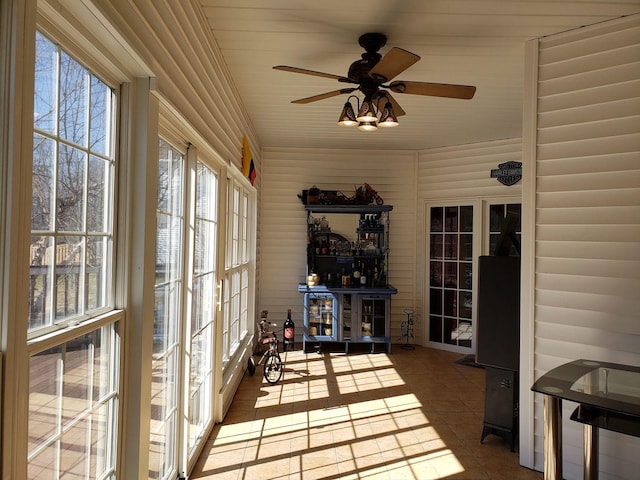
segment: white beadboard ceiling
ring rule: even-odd
[[[404,0],[199,0],[238,91],[250,117],[261,145],[272,147],[407,149],[415,150],[510,138],[521,137],[525,41],[622,16],[640,12],[640,0],[599,1],[595,0]],[[337,120],[347,96],[342,95],[308,104],[291,104],[292,100],[351,86],[332,79],[273,70],[272,66],[281,64],[346,76],[348,67],[364,51],[358,44],[358,37],[365,32],[380,32],[388,35],[387,45],[380,50],[383,55],[394,45],[421,55],[421,60],[396,78],[402,80],[476,85],[477,91],[472,101],[402,94],[393,94],[406,113],[398,127],[370,132],[338,126]]]

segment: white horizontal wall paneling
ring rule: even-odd
[[[539,40],[539,60],[537,130],[535,363],[536,377],[562,363],[580,358],[640,365],[640,202],[640,14]],[[608,433],[601,436],[600,478],[634,478],[640,467],[640,439]],[[565,478],[580,478],[582,463],[582,429],[577,423],[564,420]],[[542,400],[536,396],[536,466],[542,469]]]
[[[364,183],[371,185],[383,199],[385,204],[394,205],[390,215],[390,241],[389,282],[399,290],[392,300],[392,338],[394,342],[400,339],[399,325],[404,315],[403,308],[413,306],[413,276],[415,261],[415,152],[343,150],[320,150],[277,148],[265,148],[263,152],[263,187],[261,191],[262,225],[261,235],[260,290],[259,308],[270,310],[275,318],[284,318],[287,308],[291,308],[298,328],[296,332],[302,332],[302,296],[297,291],[298,284],[305,282],[306,268],[306,213],[298,194],[314,185],[326,190],[338,190],[349,196],[354,194],[356,188]]]
[[[226,161],[240,168],[241,158],[242,136],[246,133],[255,146],[255,135],[243,105],[236,91],[221,54],[198,6],[193,2],[174,2],[166,0],[126,0],[115,2],[104,0],[96,0],[95,4],[116,28],[127,42],[129,47],[149,65],[157,79],[157,92],[180,113],[209,145]],[[260,151],[255,147],[254,155]]]
[[[509,161],[522,161],[522,143],[520,138],[428,150],[420,152],[419,157],[418,182],[418,200],[448,198],[476,198],[485,196],[506,195],[520,195],[521,191],[520,183],[510,187],[506,187],[490,176],[491,169],[498,168],[499,164]]]

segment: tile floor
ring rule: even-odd
[[[484,369],[453,363],[463,355],[421,347],[407,351],[394,344],[392,353],[360,354],[286,352],[281,355],[286,364],[283,378],[277,385],[270,385],[263,379],[261,367],[252,378],[246,374],[223,423],[216,426],[192,475],[191,479],[241,480],[278,479],[385,479],[389,480],[468,479],[543,479],[542,474],[519,466],[518,457],[501,438],[489,435],[481,445],[484,397]]]

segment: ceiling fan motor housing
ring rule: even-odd
[[[380,61],[382,55],[377,51],[385,45],[387,39],[385,35],[380,33],[365,33],[359,37],[359,45],[366,50],[361,55],[361,59],[354,62],[350,65],[348,72],[348,78],[361,85],[361,89],[366,96],[367,90],[371,90],[370,94],[375,91],[381,82],[377,82],[369,76],[369,71]]]

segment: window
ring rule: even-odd
[[[112,247],[114,151],[114,114],[115,94],[109,87],[42,34],[38,33],[36,40],[32,196],[32,228],[30,262],[30,303],[29,332],[43,333],[71,320],[93,315],[111,306]]]
[[[98,479],[115,479],[117,420],[117,398],[119,341],[114,323],[102,327],[50,349],[30,355],[29,367],[28,474],[29,479],[59,478]]]
[[[255,207],[254,197],[248,189],[232,179],[229,180],[228,224],[227,231],[228,245],[226,261],[224,301],[223,356],[224,361],[228,361],[235,352],[248,331],[251,313],[248,308],[252,300],[250,287],[253,270],[250,236],[252,232],[253,219],[251,213]]]
[[[33,150],[29,309],[28,328],[31,341],[28,347],[29,361],[28,478],[115,478],[119,359],[119,314],[98,316],[113,309],[112,276],[113,269],[112,236],[114,194],[115,94],[113,90],[39,31],[36,36]],[[46,333],[54,333],[52,337],[39,346],[39,339]]]
[[[485,243],[488,247],[487,254],[491,255],[502,254],[500,255],[520,256],[521,230],[521,203],[509,203],[487,202],[488,215],[486,215],[488,220],[488,228],[484,228],[488,233],[488,239],[485,239]],[[501,252],[496,252],[496,246]]]

